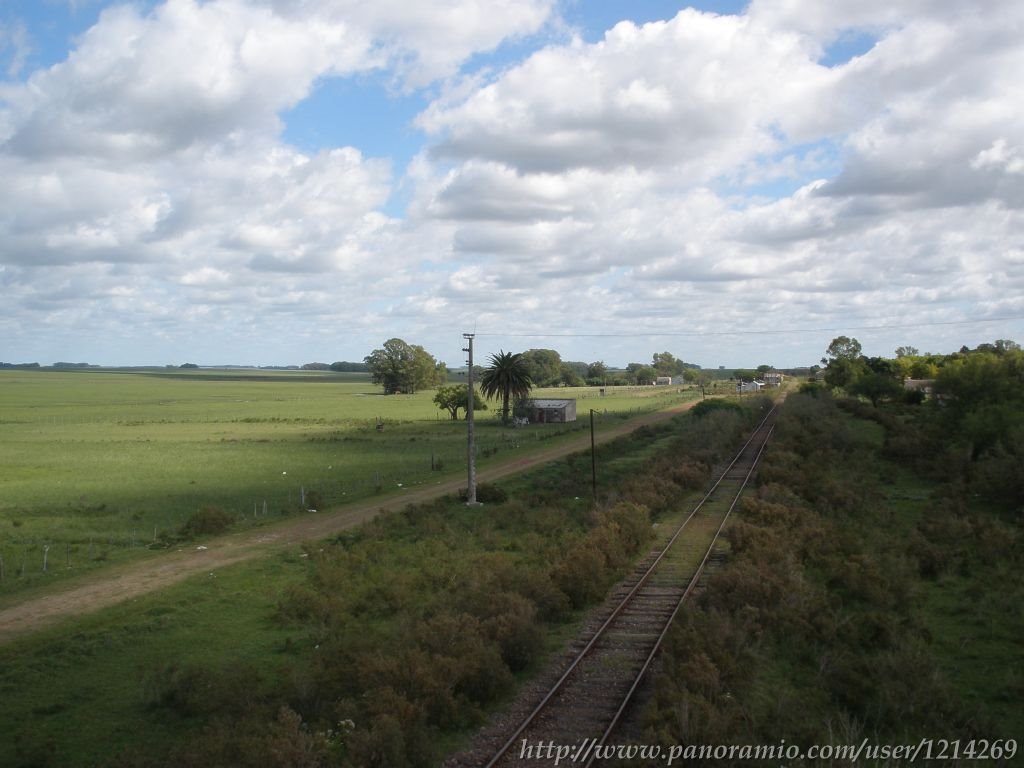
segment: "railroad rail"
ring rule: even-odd
[[[616,728],[658,651],[678,611],[700,581],[700,577],[711,558],[717,540],[755,469],[774,426],[775,411],[773,407],[708,491],[676,529],[663,548],[649,555],[614,596],[620,601],[530,713],[504,739],[500,747],[479,758],[484,768],[525,764],[533,766],[554,765],[554,754],[544,754],[540,745],[555,744],[578,749],[571,761],[574,766],[590,766]],[[563,755],[559,764],[569,764],[569,760]]]

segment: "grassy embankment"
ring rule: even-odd
[[[170,546],[190,517],[201,508],[212,508],[236,529],[303,513],[305,509],[329,507],[434,482],[465,471],[465,425],[451,420],[432,403],[433,392],[386,397],[363,376],[317,372],[177,371],[168,372],[0,371],[0,467],[0,559],[3,565],[0,599]],[[571,425],[536,425],[519,431],[500,428],[492,412],[479,412],[478,448],[481,466],[551,445],[588,426],[585,417]],[[611,388],[604,398],[593,387],[539,393],[577,396],[581,413],[595,406],[617,419],[697,396],[692,392],[647,388]]]
[[[738,414],[726,413],[700,419],[685,416],[598,449],[604,515],[590,513],[588,455],[577,456],[500,485],[508,499],[471,510],[451,499],[392,514],[329,542],[216,572],[0,649],[0,765],[68,765],[274,765],[275,754],[298,750],[350,765],[435,765],[440,754],[509,694],[514,681],[538,668],[547,650],[564,636],[645,545],[651,515],[657,520],[677,510],[744,425]],[[350,718],[356,728],[340,734],[337,724]]]

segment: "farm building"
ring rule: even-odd
[[[534,399],[527,401],[525,410],[531,423],[563,423],[576,421],[576,399]]]
[[[934,383],[934,379],[914,379],[908,378],[903,380],[903,386],[905,391],[920,391],[926,399],[932,395]]]
[[[759,392],[764,388],[765,384],[763,381],[756,381],[750,382],[741,382],[737,383],[737,393],[744,393]]]
[[[658,376],[655,381],[655,385],[661,386],[668,385],[672,385],[672,377],[668,376]]]
[[[764,381],[767,386],[772,387],[781,386],[786,376],[782,372],[775,370],[770,370],[765,372],[763,376]]]

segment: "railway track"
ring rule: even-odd
[[[582,647],[532,710],[511,725],[491,744],[454,764],[495,768],[518,765],[558,765],[591,766],[602,752],[641,683],[679,609],[697,585],[712,556],[717,539],[752,476],[772,430],[776,410],[772,409],[725,469],[707,494],[698,502],[661,549],[651,553],[616,591],[611,611],[597,629],[582,639]]]

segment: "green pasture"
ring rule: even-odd
[[[364,376],[321,372],[181,371],[0,371],[0,596],[160,549],[197,509],[213,506],[237,516],[239,525],[259,524],[317,506],[333,506],[406,487],[428,484],[465,471],[465,423],[452,421],[432,403],[433,392],[386,396]],[[506,457],[510,451],[529,451],[589,426],[589,409],[599,411],[598,430],[617,419],[697,396],[678,387],[609,387],[603,397],[597,387],[536,391],[537,396],[577,397],[579,421],[568,425],[547,424],[516,429],[500,426],[494,410],[477,412],[479,465]]]
[[[0,765],[105,765],[127,747],[159,756],[209,725],[203,714],[186,717],[154,705],[161,673],[176,668],[204,669],[211,710],[226,706],[246,710],[261,696],[295,698],[315,686],[308,669],[322,642],[305,626],[280,615],[280,607],[292,603],[291,595],[308,593],[316,553],[329,544],[317,543],[196,576],[164,589],[49,629],[0,647]],[[556,516],[546,506],[522,502],[497,507],[501,514],[483,514],[451,499],[421,508],[420,514],[394,513],[365,527],[344,533],[333,544],[352,548],[365,538],[364,549],[375,554],[346,583],[349,594],[366,594],[382,604],[396,598],[409,605],[431,604],[437,598],[433,575],[444,574],[443,582],[474,583],[484,563],[514,562],[517,574],[529,569],[545,574],[564,547],[575,538],[588,509],[589,473],[575,471],[588,460],[573,456],[501,482],[512,498],[564,496],[565,505]],[[687,416],[598,448],[601,481],[610,490],[621,478],[635,474],[639,457],[652,455],[682,433],[700,433]],[[353,618],[352,634],[389,640],[409,629],[406,619],[383,608]],[[545,652],[561,652],[563,643],[577,631],[581,613],[576,611],[545,627]]]
[[[163,716],[147,705],[154,676],[173,665],[199,665],[236,671],[250,684],[256,668],[265,682],[282,674],[280,670],[311,651],[304,633],[271,621],[277,601],[288,585],[300,582],[308,568],[297,552],[277,555],[193,578],[182,584],[101,611],[60,628],[45,631],[0,650],[0,766],[103,765],[127,745],[144,743],[158,754],[184,732],[201,727],[203,723]],[[218,681],[217,695],[230,695],[226,678]],[[260,686],[249,685],[249,695]]]

